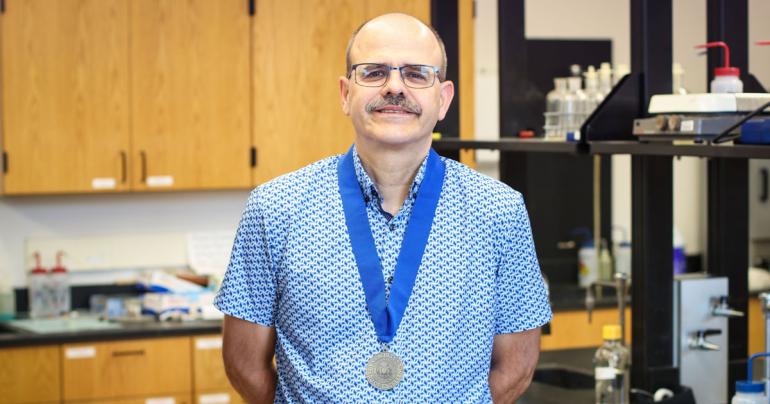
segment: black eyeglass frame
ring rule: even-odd
[[[353,79],[357,85],[373,88],[378,87],[382,87],[386,85],[390,78],[390,74],[388,74],[383,83],[378,85],[363,84],[358,81],[358,77],[354,73],[359,66],[369,65],[374,66],[379,66],[388,69],[388,73],[392,72],[394,70],[399,70],[399,74],[402,82],[405,86],[415,89],[423,89],[432,87],[435,83],[437,79],[441,82],[439,76],[440,68],[432,65],[416,64],[407,64],[399,66],[392,66],[380,63],[359,63],[352,65],[348,76],[349,80],[353,75]],[[433,80],[429,85],[418,87],[408,84],[404,77],[404,69],[409,67],[430,68],[434,73]]]

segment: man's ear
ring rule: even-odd
[[[449,107],[450,106],[454,96],[454,85],[452,81],[447,80],[440,83],[440,106],[438,120],[440,121],[444,119]]]
[[[350,116],[349,95],[349,79],[343,76],[339,77],[340,94],[340,98],[342,110],[346,115]]]

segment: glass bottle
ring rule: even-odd
[[[621,343],[621,330],[619,325],[607,325],[602,328],[604,343],[599,347],[594,356],[595,382],[595,404],[629,404],[629,381],[630,355],[628,349]]]

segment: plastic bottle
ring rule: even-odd
[[[626,64],[617,64],[612,74],[612,85],[613,87],[625,76],[630,73],[630,67]]]
[[[579,270],[578,274],[579,286],[584,287],[588,287],[593,283],[597,281],[599,277],[598,260],[597,253],[592,240],[586,240],[581,246],[578,252],[578,260]]]
[[[747,381],[736,381],[736,393],[731,400],[731,404],[768,404],[768,397],[764,394],[765,390],[765,386],[764,383]]]
[[[724,63],[723,67],[718,67],[714,69],[714,78],[710,84],[710,93],[743,93],[743,84],[740,78],[740,69],[735,67],[730,67],[730,57],[729,48],[725,42],[719,41],[717,42],[711,42],[694,47],[697,48],[705,48],[722,47],[724,50]]]
[[[599,91],[605,98],[611,91],[613,86],[612,79],[612,71],[610,63],[605,62],[601,64],[598,72],[599,82]]]
[[[561,133],[561,113],[562,105],[567,89],[567,82],[566,78],[554,78],[554,89],[547,94],[546,101],[545,124],[544,128],[545,132],[545,137],[551,139],[559,139],[564,137]]]
[[[672,68],[672,94],[686,95],[688,92],[683,86],[683,77],[685,72],[680,63],[673,63]]]
[[[681,274],[686,273],[686,264],[685,243],[683,238],[680,232],[675,228],[673,230],[673,270],[674,274]]]
[[[586,94],[581,90],[582,80],[580,77],[569,77],[567,80],[567,92],[565,96],[562,111],[565,124],[563,130],[565,134],[578,132],[580,127],[585,119],[586,115]]]
[[[608,280],[612,279],[613,271],[613,265],[612,258],[609,251],[608,244],[606,239],[602,239],[601,248],[599,255],[599,275],[600,279],[604,280]]]
[[[597,350],[594,356],[595,384],[595,403],[600,404],[624,404],[629,403],[629,375],[630,355],[628,349],[620,342],[621,330],[619,325],[605,325],[602,331],[604,342]]]
[[[44,318],[50,315],[52,306],[51,302],[48,272],[41,266],[39,253],[35,251],[34,255],[36,266],[28,273],[28,296],[30,312],[30,317],[34,319]]]
[[[584,74],[585,81],[586,109],[587,115],[590,115],[603,100],[604,96],[599,90],[599,83],[598,74],[594,67],[595,66],[589,66]]]
[[[50,277],[51,281],[52,300],[53,314],[58,316],[70,312],[71,300],[69,280],[69,275],[65,267],[62,266],[61,262],[61,258],[64,254],[63,252],[59,251],[56,256],[56,266],[52,268]]]

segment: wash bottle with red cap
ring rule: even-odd
[[[717,42],[711,42],[694,47],[697,48],[707,48],[722,47],[724,50],[724,65],[714,69],[714,78],[710,84],[710,93],[743,93],[743,84],[740,78],[740,68],[730,66],[730,55],[728,46],[725,42],[719,41]]]

